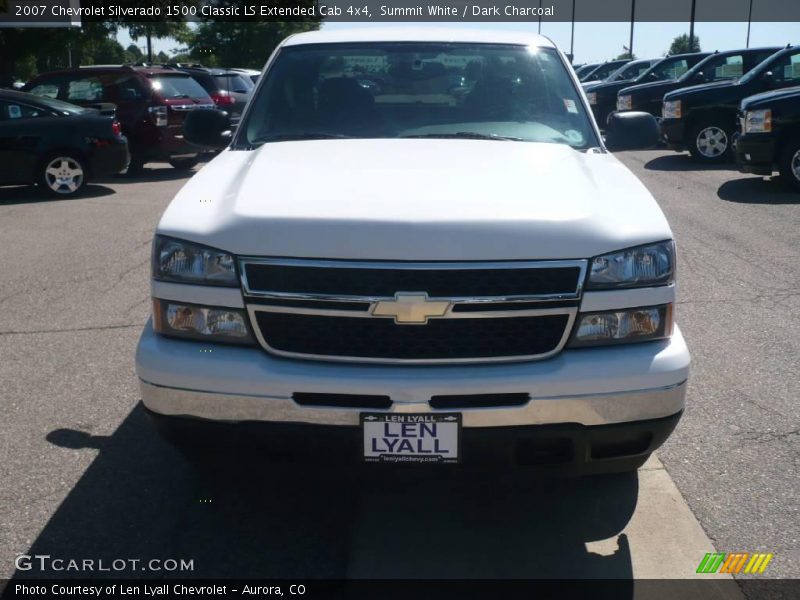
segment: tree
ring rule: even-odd
[[[694,36],[690,48],[689,37],[686,33],[675,37],[669,49],[668,54],[671,55],[696,52],[701,52],[701,47],[699,37]]]
[[[153,58],[152,39],[177,38],[185,35],[188,30],[186,23],[161,20],[161,21],[140,22],[130,24],[128,28],[130,37],[135,40],[145,37],[147,46],[147,62],[153,62]]]
[[[187,55],[195,62],[200,62],[208,66],[223,65],[221,66],[261,69],[274,48],[287,36],[299,32],[318,28],[319,24],[315,19],[298,22],[238,22],[210,21],[202,23],[195,29],[178,38],[187,45]]]
[[[124,51],[120,45],[110,37],[116,30],[116,24],[112,22],[85,22],[81,28],[50,29],[44,36],[41,29],[7,28],[0,29],[0,87],[7,86],[16,80],[28,80],[39,73],[67,67],[100,62],[121,62],[124,58]]]
[[[614,60],[618,60],[629,59],[634,60],[637,58],[635,54],[631,54],[629,51],[625,51],[616,57]]]

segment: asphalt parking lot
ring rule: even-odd
[[[798,403],[800,377],[800,194],[788,192],[776,181],[740,174],[727,168],[700,168],[683,155],[662,151],[621,153],[620,158],[640,177],[661,204],[675,233],[679,255],[679,322],[694,358],[686,414],[666,446],[638,474],[564,482],[422,477],[404,473],[389,481],[357,471],[305,470],[300,473],[250,457],[248,462],[228,459],[199,471],[151,431],[140,405],[132,358],[139,333],[149,314],[149,256],[151,236],[160,214],[186,178],[166,165],[150,165],[139,179],[115,178],[90,186],[85,198],[53,201],[25,188],[0,188],[0,372],[3,425],[0,465],[0,578],[12,575],[17,553],[88,558],[194,558],[194,576],[291,577],[399,576],[558,577],[689,577],[705,551],[774,553],[769,576],[796,579],[800,573],[800,409]]]

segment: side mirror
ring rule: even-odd
[[[764,83],[768,86],[772,87],[775,83],[774,73],[771,71],[766,71],[762,76],[761,78]]]
[[[659,127],[655,118],[650,113],[634,111],[612,112],[608,118],[606,132],[606,145],[611,151],[648,149],[657,145],[659,140]]]
[[[219,109],[199,108],[189,112],[183,124],[183,132],[185,140],[195,145],[212,148],[225,148],[231,141],[231,125],[228,113]]]

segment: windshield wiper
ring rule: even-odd
[[[254,144],[259,144],[278,141],[309,140],[322,139],[347,139],[351,137],[346,135],[317,132],[299,132],[295,133],[285,133],[268,135],[257,138],[249,143]]]
[[[502,136],[495,134],[483,134],[475,132],[457,132],[453,133],[435,133],[408,135],[400,136],[404,138],[436,138],[447,139],[451,138],[460,139],[475,139],[499,141],[525,141],[523,138],[507,136]]]

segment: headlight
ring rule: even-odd
[[[254,342],[247,325],[247,321],[244,311],[230,308],[196,306],[173,301],[153,299],[153,327],[158,334],[211,342],[219,342],[239,344],[253,344]]]
[[[681,100],[675,101],[667,101],[663,103],[663,107],[662,114],[663,118],[667,119],[669,118],[674,119],[678,119],[682,118],[682,109]]]
[[[588,93],[587,94],[587,98],[589,102],[590,105],[596,105],[597,103],[597,96],[596,92],[590,92]]]
[[[617,111],[626,111],[632,109],[632,97],[629,95],[618,96],[617,103]]]
[[[772,117],[770,109],[763,109],[765,110],[747,111],[746,113],[744,125],[744,133],[764,133],[772,131]]]
[[[667,241],[629,249],[596,257],[591,261],[589,277],[587,284],[587,289],[602,289],[632,287],[644,287],[660,285],[671,283],[674,277],[674,242]]]
[[[152,266],[153,279],[183,283],[212,285],[236,287],[238,283],[236,275],[235,259],[232,255],[212,248],[189,242],[162,236],[156,236],[153,247]]]
[[[672,335],[673,324],[672,305],[668,304],[660,306],[581,314],[573,331],[570,347],[580,347],[649,341],[668,338]]]

